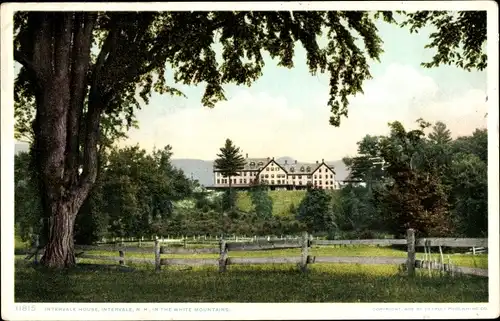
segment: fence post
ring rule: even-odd
[[[121,258],[124,258],[124,253],[121,249],[119,252],[120,259]],[[122,265],[124,265],[124,260],[122,259],[120,261],[119,259],[119,264]]]
[[[160,243],[158,239],[156,239],[155,242],[154,250],[155,254],[155,271],[158,272],[161,270],[160,250]]]
[[[226,270],[227,251],[227,246],[226,241],[222,238],[221,237],[220,244],[220,249],[219,268],[219,272],[225,272]]]
[[[308,232],[304,232],[302,236],[302,242],[301,257],[301,261],[300,268],[302,272],[306,272],[307,270],[308,249],[309,241]]]
[[[416,257],[415,244],[415,233],[414,229],[408,229],[407,232],[407,267],[408,275],[410,276],[414,276],[415,274],[415,261]]]

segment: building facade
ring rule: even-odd
[[[225,188],[229,186],[229,181],[231,178],[231,185],[236,188],[247,188],[255,184],[262,183],[268,186],[272,189],[282,189],[286,190],[305,189],[308,184],[323,189],[340,189],[340,183],[335,180],[335,172],[333,166],[326,164],[324,161],[313,163],[290,162],[286,161],[278,163],[274,158],[249,158],[247,153],[245,160],[245,166],[236,176],[230,177],[224,177],[217,169],[213,168],[214,180],[213,188]]]

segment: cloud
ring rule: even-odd
[[[175,158],[189,158],[214,159],[225,139],[229,138],[246,153],[251,157],[282,156],[290,156],[303,161],[334,160],[356,153],[356,143],[366,134],[378,135],[386,134],[388,130],[387,123],[396,120],[400,121],[409,128],[415,128],[417,118],[423,118],[429,122],[444,121],[455,136],[470,134],[475,128],[485,126],[486,122],[484,116],[487,110],[485,99],[486,95],[482,90],[473,89],[450,96],[444,96],[438,85],[432,78],[407,65],[392,64],[380,75],[364,84],[364,94],[353,97],[349,110],[349,118],[343,120],[340,128],[328,125],[329,109],[325,104],[329,88],[325,86],[319,90],[308,90],[307,84],[303,84],[303,93],[310,103],[306,106],[299,106],[285,97],[266,92],[255,92],[251,89],[241,89],[227,101],[219,103],[213,110],[199,106],[176,109],[169,114],[159,116],[149,124],[141,123],[141,130],[130,133],[131,138],[127,143],[139,142],[146,149],[171,143]]]

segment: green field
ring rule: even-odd
[[[294,191],[269,191],[269,194],[273,202],[273,215],[278,216],[285,216],[289,215],[289,209],[291,204],[294,204],[297,208],[306,194],[306,190],[296,190]],[[237,197],[236,206],[241,210],[247,212],[252,210],[252,203],[249,192],[243,191],[237,193]]]
[[[162,267],[161,273],[155,273],[153,264],[147,263],[130,265],[135,271],[123,271],[103,269],[104,265],[91,266],[86,264],[104,263],[90,259],[79,259],[80,266],[62,273],[33,267],[17,255],[15,279],[15,298],[17,302],[486,302],[488,298],[488,278],[468,276],[440,276],[437,272],[429,275],[427,271],[419,271],[414,279],[400,272],[396,265],[322,264],[311,264],[309,273],[300,273],[293,264],[229,266],[227,272],[222,274],[217,271],[217,267],[202,267],[185,270],[187,267]],[[311,248],[311,255],[322,256],[387,256],[404,257],[407,253],[387,247],[363,246],[334,247]],[[487,255],[468,255],[452,254],[454,265],[487,268]],[[284,256],[300,256],[300,249],[244,252],[230,252],[229,257]],[[218,258],[216,254],[202,255],[161,255],[167,257]],[[125,253],[126,256],[154,258],[152,253]],[[116,252],[93,251],[86,254],[118,256]]]

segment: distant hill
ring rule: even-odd
[[[198,180],[200,184],[205,186],[209,186],[213,185],[213,161],[209,161],[196,159],[172,159],[172,164],[183,171],[187,177],[192,177]]]
[[[191,159],[182,159],[172,159],[172,164],[183,171],[187,177],[192,177],[198,180],[201,185],[208,186],[213,185],[213,161],[209,160]],[[327,161],[326,164],[333,165],[336,173],[336,180],[342,180],[346,178],[348,173],[344,164],[340,159],[335,161]],[[29,148],[28,144],[22,143],[15,143],[15,154],[22,152],[27,152]],[[294,161],[293,157],[286,156],[275,158],[279,162],[283,162],[286,160],[290,163]]]

